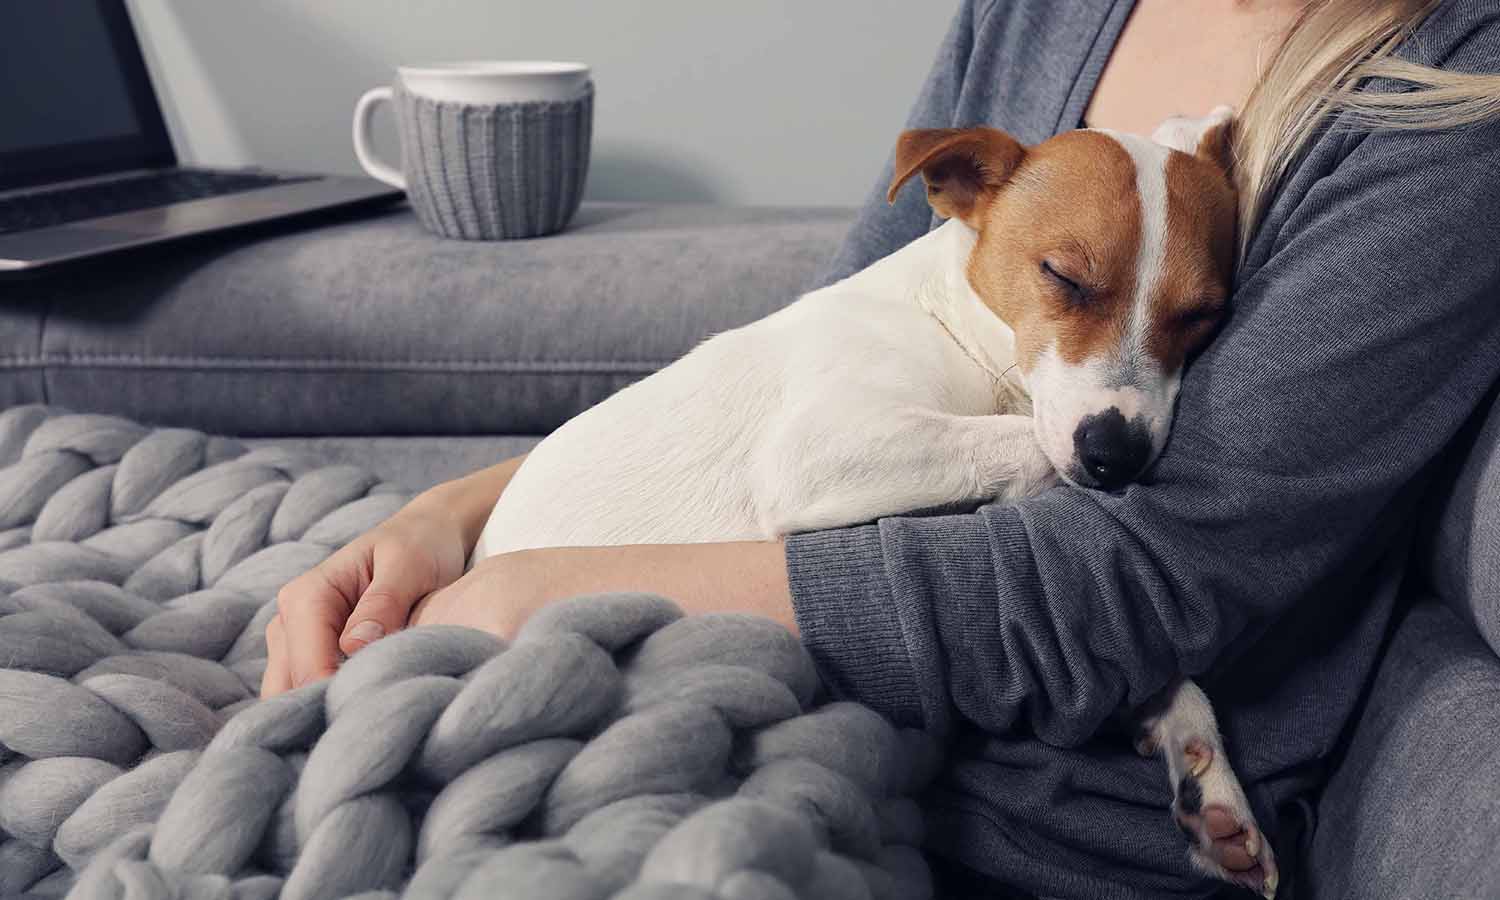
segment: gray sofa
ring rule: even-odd
[[[0,284],[0,404],[39,402],[242,436],[355,463],[415,490],[512,455],[573,414],[684,353],[706,335],[754,320],[788,302],[814,282],[852,218],[849,210],[586,205],[569,231],[557,237],[508,244],[441,241],[422,232],[405,209],[307,230],[232,237],[44,280]],[[1394,634],[1359,723],[1340,748],[1336,774],[1321,798],[1302,894],[1323,898],[1500,898],[1500,500],[1500,409],[1499,405],[1476,421],[1445,461],[1444,489],[1432,495],[1409,586],[1410,607]]]

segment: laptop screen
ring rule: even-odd
[[[175,161],[123,0],[6,0],[0,4],[0,170],[0,190],[136,168],[173,165]]]

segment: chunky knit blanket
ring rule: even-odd
[[[937,768],[934,746],[855,704],[822,702],[816,673],[798,641],[770,621],[731,616],[684,617],[669,600],[635,593],[574,599],[537,615],[512,645],[467,628],[421,627],[384,639],[352,657],[333,678],[267,701],[255,697],[265,659],[264,630],[277,588],[398,508],[406,496],[356,467],[329,466],[184,430],[155,430],[115,418],[21,406],[0,415],[0,741],[0,894],[97,898],[444,897],[780,900],[928,897],[932,889],[921,854],[922,820],[910,796]]]

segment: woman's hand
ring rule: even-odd
[[[405,626],[412,607],[425,596],[450,585],[462,575],[468,550],[462,525],[445,510],[414,502],[291,582],[277,594],[278,613],[267,626],[268,663],[261,685],[262,696],[271,696],[333,673],[341,657]]]
[[[528,550],[486,558],[459,580],[423,599],[412,611],[410,624],[453,624],[483,629],[511,641],[532,614],[550,602],[578,595],[631,590],[663,594],[676,602],[688,613],[741,612],[772,618],[796,633],[782,542],[775,541],[712,544],[652,545]]]
[[[267,626],[268,664],[261,685],[262,696],[271,696],[333,673],[341,657],[405,626],[413,605],[431,592],[442,589],[458,579],[494,504],[525,459],[522,455],[427,490],[387,520],[284,587],[277,596],[278,614]]]

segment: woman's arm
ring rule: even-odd
[[[1298,659],[1315,660],[1322,647],[1255,643],[1279,619],[1296,613],[1301,634],[1336,633],[1338,616],[1353,617],[1372,599],[1358,594],[1406,531],[1427,469],[1500,376],[1500,126],[1445,132],[1332,133],[1304,160],[1257,238],[1223,334],[1185,374],[1172,437],[1150,480],[1118,496],[1059,488],[1012,507],[989,507],[969,516],[888,519],[865,527],[788,538],[790,585],[802,637],[834,688],[904,721],[941,729],[958,713],[987,731],[1001,732],[1023,722],[1049,743],[1073,745],[1089,737],[1114,709],[1146,700],[1179,674],[1204,674],[1227,654],[1256,654],[1267,677]],[[1481,66],[1494,42],[1490,34],[1460,66]]]
[[[795,631],[783,544],[778,541],[547,549],[523,551],[487,558],[455,584],[428,597],[412,611],[412,624],[456,624],[485,629],[510,640],[529,615],[547,603],[572,596],[615,591],[644,591],[668,596],[690,613],[730,612],[752,614],[772,619]]]

